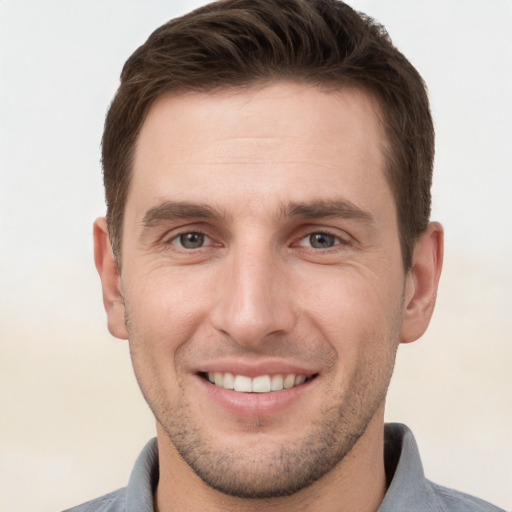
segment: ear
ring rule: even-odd
[[[108,226],[105,218],[98,218],[93,224],[94,254],[95,263],[102,285],[104,306],[107,314],[108,328],[111,334],[120,339],[128,339],[128,335],[125,322],[125,309],[124,302],[121,290],[121,280],[108,235]]]
[[[427,230],[420,238],[416,244],[413,253],[412,266],[406,278],[404,313],[401,332],[401,343],[407,343],[417,340],[425,331],[430,321],[434,308],[437,294],[438,284],[442,268],[444,244],[444,235],[442,226],[437,221],[429,224]]]

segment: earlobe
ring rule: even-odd
[[[108,234],[108,230],[106,218],[97,218],[93,225],[94,253],[95,264],[102,284],[104,306],[107,314],[108,328],[111,334],[116,337],[122,339],[127,339],[128,335],[125,322],[125,309],[123,297],[121,291],[121,281],[118,269],[111,246]]]
[[[428,326],[434,309],[443,259],[444,239],[443,228],[438,222],[429,223],[427,230],[420,238],[414,248],[412,265],[406,280],[405,298],[401,336],[401,343],[408,343],[416,340],[424,333]]]

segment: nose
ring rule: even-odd
[[[241,345],[254,348],[273,335],[281,335],[291,332],[295,323],[295,314],[293,306],[293,296],[288,286],[284,263],[272,250],[261,247],[256,248],[252,245],[232,252],[224,263],[225,268],[219,273],[218,294],[219,299],[212,312],[211,320],[214,328],[228,336]]]

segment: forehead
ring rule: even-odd
[[[294,83],[278,83],[269,86],[204,93],[169,94],[158,98],[152,106],[139,134],[134,159],[132,182],[128,196],[127,211],[132,203],[143,209],[160,200],[167,199],[207,202],[222,207],[235,207],[237,201],[276,208],[278,200],[303,202],[311,199],[322,200],[341,195],[356,203],[372,188],[382,187],[389,192],[385,177],[386,139],[383,132],[378,105],[369,95],[355,88],[346,88],[336,91]],[[372,203],[369,195],[365,202]]]

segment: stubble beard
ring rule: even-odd
[[[157,419],[175,448],[191,469],[209,486],[229,496],[247,499],[270,499],[293,495],[299,491],[308,487],[341,463],[367,429],[368,425],[385,398],[385,392],[378,396],[364,416],[350,418],[353,414],[352,406],[345,404],[334,406],[321,413],[322,419],[314,422],[313,427],[307,435],[298,445],[292,446],[283,445],[271,452],[259,450],[257,446],[250,446],[245,454],[241,449],[225,448],[221,450],[212,448],[206,435],[198,428],[190,417],[188,407],[185,403]]]
[[[366,361],[360,366],[342,395],[330,389],[330,405],[323,408],[318,417],[313,420],[309,433],[295,446],[283,445],[269,452],[259,450],[251,435],[251,444],[244,453],[240,448],[230,448],[228,442],[220,449],[213,446],[209,439],[206,421],[201,425],[192,417],[190,405],[185,401],[170,404],[164,392],[156,393],[154,388],[145,385],[139,374],[131,341],[130,346],[136,376],[143,394],[154,415],[178,453],[200,479],[210,487],[230,496],[247,499],[269,499],[289,496],[309,486],[340,464],[364,433],[377,411],[384,403],[394,366],[398,340],[394,344],[389,340],[380,340],[389,344],[389,353],[380,361]],[[184,385],[180,383],[180,395],[184,396]],[[393,328],[393,335],[398,339],[398,332]],[[132,326],[128,318],[127,325]]]
[[[222,449],[214,447],[209,438],[206,422],[201,425],[191,416],[190,406],[187,402],[175,403],[171,406],[162,395],[152,399],[141,386],[143,394],[153,413],[177,451],[190,468],[210,487],[230,496],[248,499],[268,499],[289,496],[309,486],[340,464],[365,432],[376,412],[384,402],[394,363],[394,358],[386,370],[386,376],[381,375],[378,392],[375,387],[376,383],[373,379],[364,379],[360,371],[349,388],[336,402],[333,397],[332,406],[326,407],[312,423],[312,427],[302,440],[294,445],[284,444],[270,452],[259,449],[253,435],[246,452],[239,448],[229,448],[229,439]]]

